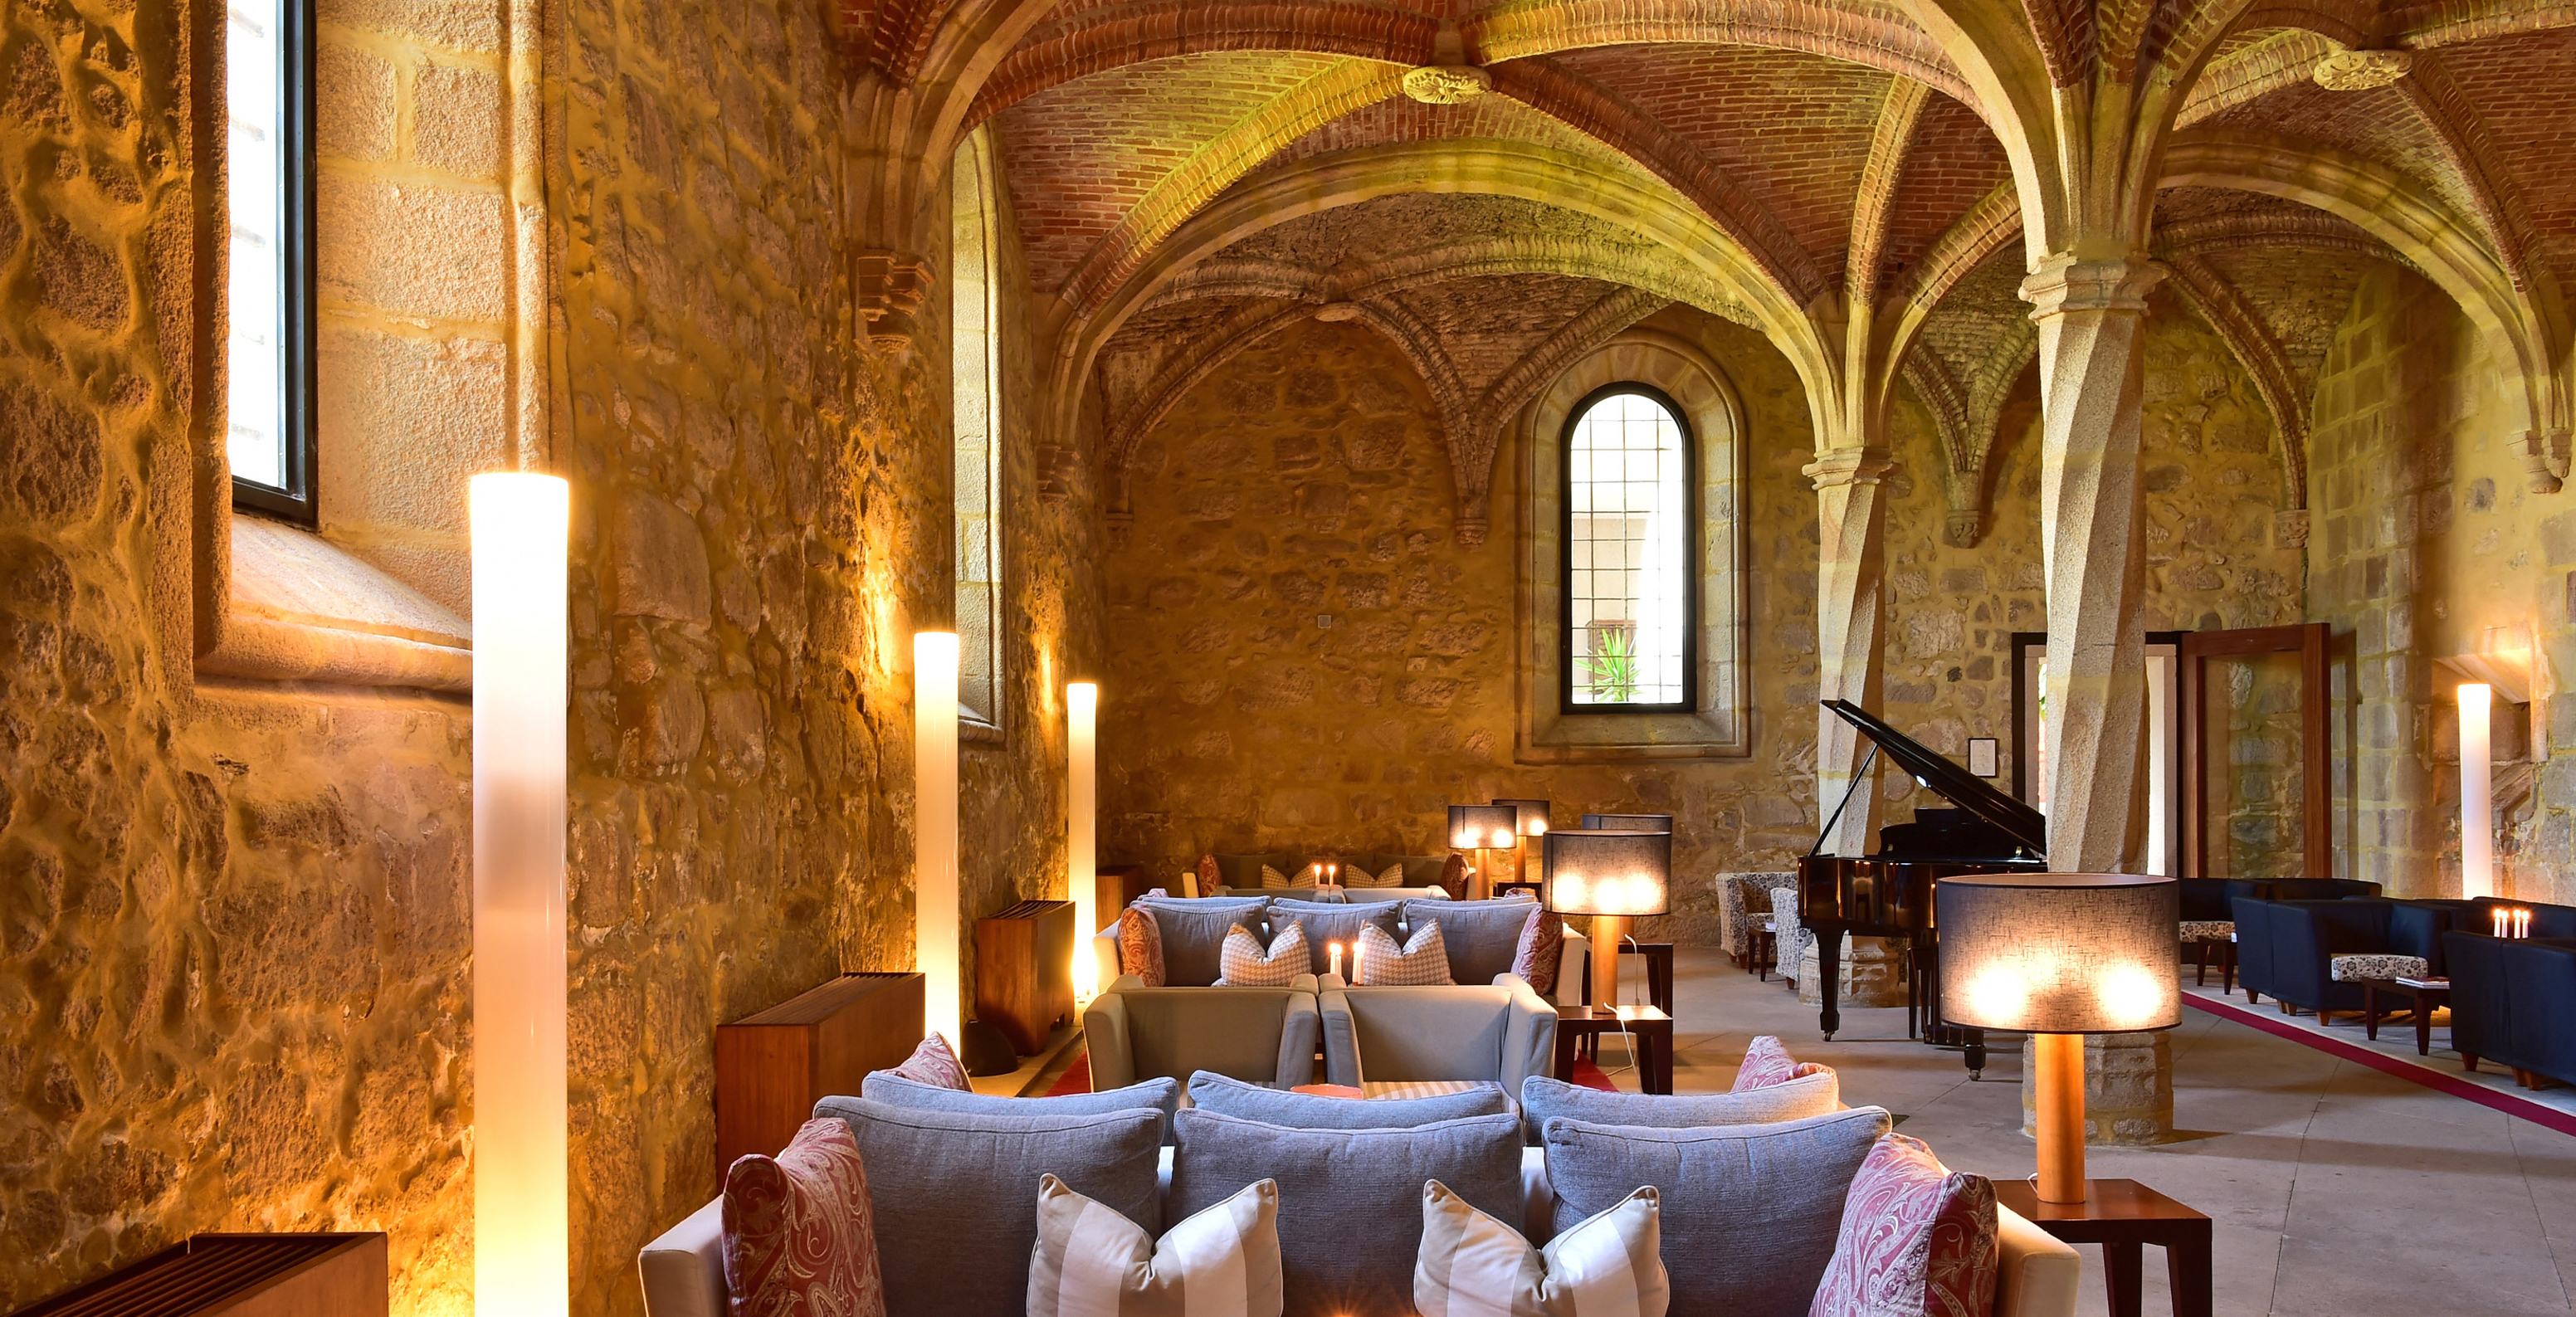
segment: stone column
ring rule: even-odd
[[[1878,712],[1882,684],[1883,552],[1885,498],[1882,483],[1895,467],[1882,450],[1866,447],[1829,449],[1801,470],[1812,479],[1819,498],[1820,534],[1818,602],[1819,698],[1842,698]],[[1859,735],[1836,715],[1819,707],[1817,756],[1818,823],[1821,827],[1849,785],[1862,752]],[[1867,853],[1875,836],[1876,792],[1864,791],[1856,795],[1826,840],[1825,853],[1857,856]]]
[[[2094,260],[2060,256],[2047,259],[2021,286],[2037,326],[2043,410],[2042,538],[2048,594],[2045,751],[2049,776],[2048,823],[2051,868],[2060,871],[2122,871],[2133,850],[2136,793],[2144,747],[2143,558],[2138,488],[2146,295],[2164,269],[2148,259]]]

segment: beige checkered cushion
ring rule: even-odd
[[[1400,948],[1392,937],[1374,925],[1363,926],[1357,940],[1358,956],[1354,980],[1356,986],[1418,986],[1449,985],[1452,981],[1445,945],[1437,921],[1425,921]]]
[[[1230,927],[1221,948],[1219,986],[1254,987],[1289,987],[1298,975],[1310,971],[1310,953],[1302,924],[1289,923],[1265,952],[1257,938],[1239,922]]]
[[[1400,861],[1389,866],[1382,872],[1372,875],[1363,870],[1351,869],[1344,879],[1344,885],[1356,888],[1383,889],[1403,886],[1404,866]]]
[[[1406,1099],[1455,1095],[1498,1086],[1489,1081],[1364,1081],[1362,1087],[1366,1099]]]

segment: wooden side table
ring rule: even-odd
[[[1611,1010],[1589,1006],[1560,1007],[1554,1049],[1553,1076],[1560,1081],[1571,1082],[1578,1045],[1606,1033],[1628,1032],[1634,1036],[1638,1053],[1641,1089],[1648,1094],[1669,1095],[1673,1090],[1673,1021],[1666,1012],[1650,1006],[1621,1006]]]
[[[2087,1201],[2077,1204],[2044,1203],[2027,1181],[1994,1181],[1998,1202],[2065,1243],[2100,1243],[2105,1258],[2105,1285],[2111,1317],[2142,1317],[2142,1245],[2155,1244],[2165,1248],[2174,1317],[2212,1317],[2212,1222],[2208,1216],[2135,1181],[2124,1179],[2089,1179]]]
[[[2375,1042],[2381,1014],[2379,994],[2383,992],[2410,999],[2419,1055],[2428,1055],[2432,1011],[2448,1006],[2450,990],[2448,986],[2416,986],[2393,980],[2363,980],[2366,1035]]]
[[[1656,942],[1634,942],[1625,947],[1639,953],[1645,958],[1649,1003],[1668,1016],[1674,1009],[1674,944],[1668,941]],[[1591,1005],[1590,949],[1587,949],[1582,980],[1582,1002]]]

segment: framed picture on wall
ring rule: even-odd
[[[1998,738],[1971,738],[1968,742],[1968,769],[1972,775],[1983,778],[1993,778],[1998,776]]]

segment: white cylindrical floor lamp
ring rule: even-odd
[[[478,1314],[518,1317],[562,1317],[569,1309],[565,886],[567,825],[568,485],[561,478],[520,472],[473,476],[469,488],[473,629],[473,919],[475,1299]]]
[[[1068,747],[1068,893],[1075,909],[1078,942],[1072,960],[1076,998],[1086,1000],[1097,992],[1097,963],[1088,945],[1101,926],[1097,906],[1096,817],[1097,725],[1098,684],[1076,681],[1067,685]]]
[[[922,632],[915,636],[916,800],[916,952],[918,970],[924,974],[926,1025],[955,1048],[962,1047],[958,841],[958,791],[959,639],[953,632]]]
[[[2491,726],[2492,690],[2486,683],[2467,683],[2457,687],[2461,784],[2461,849],[2464,898],[2488,897],[2495,895],[2491,793]]]

